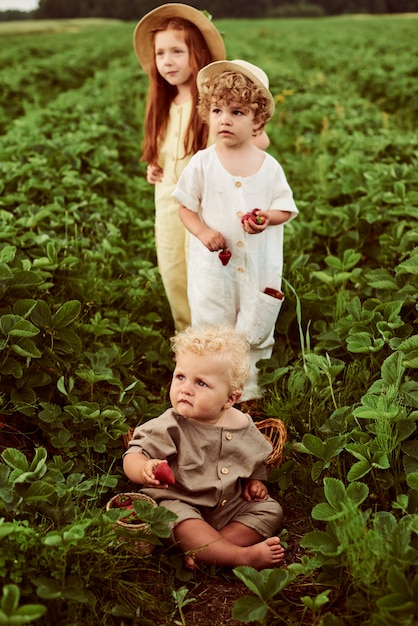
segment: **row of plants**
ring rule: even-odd
[[[45,37],[29,36],[23,48],[50,51],[14,67],[16,89],[2,110],[5,131],[1,138],[0,257],[0,434],[9,445],[2,446],[0,469],[0,571],[4,586],[0,609],[0,623],[85,624],[186,624],[190,578],[174,555],[162,545],[169,519],[163,512],[144,512],[158,547],[153,556],[134,556],[119,545],[114,526],[120,513],[105,510],[106,501],[117,491],[131,490],[121,471],[122,437],[137,423],[165,410],[172,363],[168,340],[173,328],[155,260],[153,230],[153,193],[137,160],[147,83],[131,50],[133,23]],[[276,327],[276,343],[272,359],[261,363],[265,414],[285,420],[289,435],[283,464],[268,477],[279,497],[297,502],[312,528],[302,539],[303,558],[287,567],[259,572],[240,566],[233,573],[249,590],[234,606],[233,618],[244,623],[350,625],[414,624],[418,616],[416,563],[418,523],[418,400],[417,267],[417,137],[411,132],[413,59],[402,44],[413,26],[405,19],[374,18],[365,23],[350,18],[331,20],[220,22],[230,58],[249,58],[268,71],[278,110],[268,129],[272,152],[284,166],[301,214],[287,227],[285,247],[286,299]],[[5,59],[21,47],[21,40],[9,38]],[[33,63],[46,78],[42,85],[30,69]],[[2,70],[0,80],[11,83],[12,73]],[[155,592],[156,579],[171,594]],[[71,64],[76,60],[77,73],[72,83]],[[302,584],[309,590],[305,596],[295,592]]]

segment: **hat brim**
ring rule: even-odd
[[[275,109],[275,104],[274,99],[271,93],[255,74],[245,66],[233,61],[221,60],[209,64],[200,70],[197,76],[197,86],[200,93],[203,81],[207,79],[211,79],[226,71],[238,72],[244,75],[255,83],[258,87],[262,89],[270,104],[269,112],[271,117],[273,116]]]
[[[189,21],[196,26],[201,33],[206,43],[214,61],[218,60],[225,59],[226,53],[224,42],[220,33],[208,18],[200,11],[191,6],[179,3],[169,3],[160,6],[151,11],[142,18],[138,23],[134,31],[133,42],[135,53],[140,64],[146,73],[149,74],[154,52],[152,39],[154,30],[163,20],[175,17],[182,18]]]

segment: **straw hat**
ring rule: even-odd
[[[265,72],[258,67],[244,60],[234,60],[232,61],[220,60],[209,64],[200,70],[197,76],[197,85],[200,92],[201,90],[203,81],[206,79],[215,77],[223,72],[228,71],[238,72],[246,76],[262,89],[270,104],[269,110],[270,116],[273,116],[275,108],[274,98],[269,90],[269,80]]]
[[[152,38],[153,30],[163,21],[170,18],[178,17],[187,20],[196,26],[201,33],[207,45],[213,60],[225,59],[226,55],[225,46],[222,37],[210,20],[200,11],[191,6],[179,3],[168,3],[160,6],[151,11],[140,20],[135,29],[133,38],[134,50],[140,64],[146,73],[149,74],[152,59],[154,54]]]

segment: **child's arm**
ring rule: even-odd
[[[158,487],[167,488],[168,484],[162,484],[157,480],[155,478],[154,473],[156,468],[162,461],[159,459],[148,459],[143,453],[136,453],[126,454],[123,458],[123,469],[126,475],[132,482],[144,485]]]
[[[252,143],[261,150],[265,150],[269,147],[270,143],[270,139],[265,131],[262,132],[262,133],[252,137]]]
[[[182,222],[189,232],[195,236],[211,251],[216,251],[224,249],[226,246],[226,241],[221,233],[210,228],[204,224],[197,213],[188,209],[184,205],[180,203],[179,208],[179,215]]]
[[[245,483],[243,487],[243,497],[248,501],[254,500],[255,501],[262,501],[267,499],[268,495],[268,491],[266,487],[263,482],[257,479],[248,479]]]
[[[263,231],[270,225],[276,225],[284,223],[290,219],[291,213],[290,211],[273,210],[269,211],[265,211],[259,210],[257,216],[266,218],[263,224],[257,224],[250,220],[244,220],[243,224],[243,228],[247,233],[252,234],[257,234]]]

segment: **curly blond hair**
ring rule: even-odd
[[[238,71],[232,71],[228,70],[223,72],[216,76],[206,78],[202,83],[199,96],[198,112],[201,118],[205,123],[209,122],[210,109],[214,102],[224,104],[228,106],[232,104],[238,104],[244,108],[253,112],[254,116],[254,123],[258,128],[254,131],[254,135],[260,134],[271,117],[271,103],[262,88],[257,86],[251,79]]]
[[[222,364],[226,366],[231,393],[237,393],[241,392],[248,377],[250,364],[249,353],[249,345],[243,337],[232,327],[216,325],[207,325],[200,327],[189,327],[178,333],[170,339],[175,358],[182,352],[191,352],[197,355],[213,354],[219,357]]]

